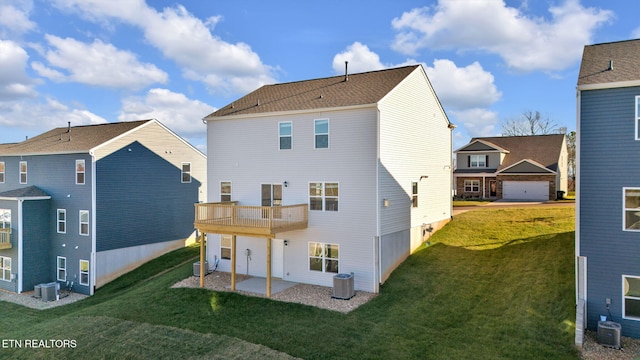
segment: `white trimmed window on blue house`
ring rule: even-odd
[[[89,261],[87,260],[80,260],[79,263],[80,276],[79,281],[80,285],[84,285],[88,286],[89,284]]]
[[[316,149],[327,148],[329,147],[329,119],[319,119],[314,121],[315,146]]]
[[[636,96],[635,99],[635,140],[640,140],[640,96]]]
[[[27,184],[27,179],[28,181],[27,174],[27,169],[28,169],[26,161],[20,161],[19,164],[19,183],[22,184]]]
[[[57,233],[61,233],[62,234],[66,233],[66,209],[57,209]]]
[[[292,122],[288,121],[289,122],[279,122],[278,126],[279,136],[279,150],[292,150]]]
[[[623,188],[623,207],[624,211],[623,216],[623,230],[628,231],[640,231],[640,188]]]
[[[58,256],[57,259],[57,281],[66,281],[67,277],[66,257]]]
[[[7,231],[11,231],[11,210],[9,209],[0,209],[0,229]]]
[[[87,210],[80,210],[79,213],[79,234],[82,235],[89,235],[89,211]]]
[[[640,320],[640,276],[623,275],[622,277],[623,305],[622,303],[623,310],[623,319]]]
[[[4,183],[5,181],[5,164],[4,162],[0,162],[0,183]]]
[[[85,160],[76,160],[76,167],[75,165],[76,171],[76,184],[79,185],[84,185],[85,183]]]
[[[191,163],[189,162],[184,162],[186,163],[182,163],[181,170],[181,182],[184,183],[191,183]]]
[[[11,281],[11,259],[10,257],[6,257],[0,256],[0,280],[5,281]]]
[[[328,273],[339,273],[339,244],[333,244],[314,242],[309,242],[309,271],[316,271]]]

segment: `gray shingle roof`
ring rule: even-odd
[[[402,67],[362,73],[349,74],[347,82],[344,75],[332,77],[263,86],[256,90],[209,115],[205,118],[288,111],[297,111],[374,104],[378,102],[420,65]]]
[[[110,123],[96,125],[78,126],[74,126],[70,128],[66,127],[56,128],[22,142],[13,144],[0,144],[0,155],[41,154],[46,154],[72,152],[87,152],[92,149],[151,120],[142,120],[138,121]]]
[[[492,137],[472,138],[471,142],[478,139],[494,144],[499,147],[510,151],[506,155],[502,163],[498,168],[499,171],[525,159],[530,159],[554,171],[558,171],[558,163],[562,147],[564,136],[563,134],[552,134],[550,135],[520,136]]]
[[[22,188],[16,189],[3,192],[0,193],[0,197],[11,198],[19,198],[50,197],[50,195],[45,192],[41,189],[35,186],[30,186]]]
[[[584,47],[583,54],[578,81],[578,86],[583,85],[599,84],[628,81],[640,80],[640,67],[637,60],[640,59],[640,39],[631,40],[590,45]]]

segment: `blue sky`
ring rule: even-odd
[[[53,0],[0,0],[0,143],[17,142],[55,127],[121,121],[155,118],[204,151],[206,147],[204,116],[262,85],[332,76],[343,73],[346,59],[351,73],[422,63],[451,121],[458,126],[454,132],[454,149],[462,146],[473,136],[499,136],[503,122],[519,119],[525,111],[539,111],[559,126],[575,130],[575,88],[583,45],[640,38],[640,23],[632,1],[550,0],[502,0],[286,1],[235,1]]]

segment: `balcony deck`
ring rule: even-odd
[[[12,247],[10,240],[10,229],[0,229],[0,249],[11,249]]]
[[[195,218],[194,227],[202,232],[207,233],[230,234],[273,238],[278,233],[306,228],[308,223],[308,204],[281,206],[242,206],[234,202],[221,202],[219,203],[203,203],[195,204]]]

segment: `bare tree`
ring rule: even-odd
[[[541,115],[539,111],[525,111],[520,118],[508,120],[502,125],[502,136],[517,136],[540,135],[549,134],[558,132],[557,124],[553,123],[548,116],[544,117]]]

